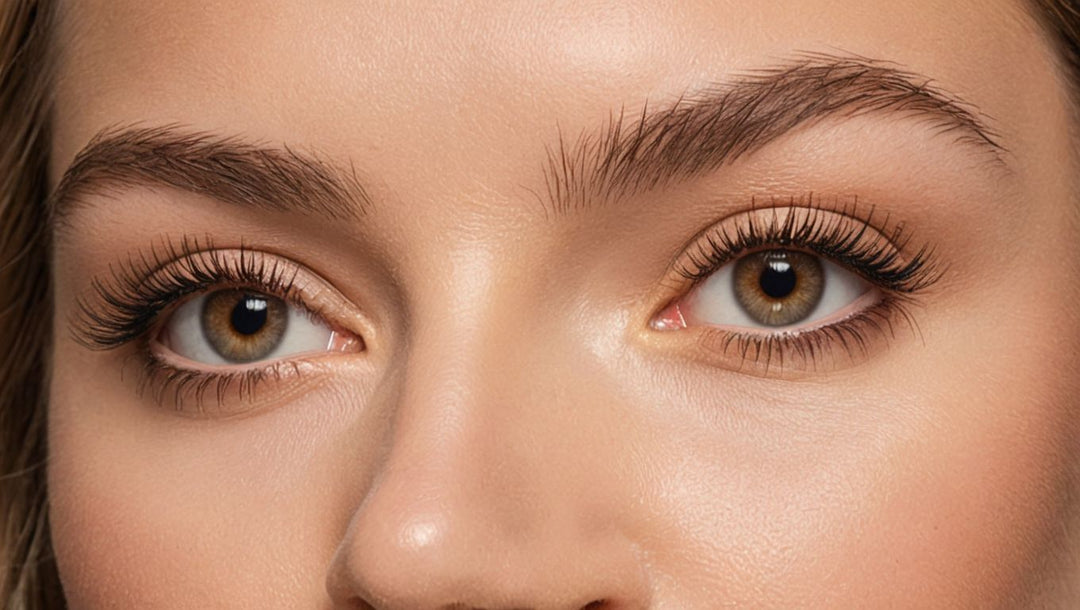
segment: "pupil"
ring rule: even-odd
[[[782,258],[770,258],[766,259],[766,267],[762,271],[759,277],[759,284],[762,291],[770,298],[779,300],[788,296],[795,290],[797,283],[797,276],[790,263]]]
[[[244,295],[234,308],[231,314],[231,323],[236,332],[243,335],[252,335],[260,331],[266,325],[268,314],[268,305],[265,299],[250,295]]]

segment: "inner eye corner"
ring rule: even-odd
[[[681,304],[686,298],[688,294],[681,294],[677,296],[669,299],[649,316],[646,329],[650,331],[670,332],[671,331],[685,329],[687,326],[684,318],[681,312]]]

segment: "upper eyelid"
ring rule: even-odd
[[[770,205],[758,207],[753,199],[750,209],[732,213],[702,229],[682,247],[671,265],[685,278],[696,284],[721,266],[756,248],[793,247],[807,249],[831,259],[875,283],[890,281],[894,286],[883,286],[905,292],[914,292],[935,283],[942,273],[932,247],[924,244],[914,252],[910,251],[911,236],[902,223],[892,221],[888,215],[876,213],[872,206],[860,206],[857,198],[850,204],[830,203],[812,195],[805,198],[790,198],[786,204],[773,200]],[[709,265],[694,259],[695,249],[699,258],[708,259]],[[717,253],[724,254],[724,261],[715,260]],[[748,219],[741,225],[736,221],[744,216]],[[687,263],[698,268],[694,270],[685,269]],[[781,211],[784,215],[782,223],[778,215]],[[734,226],[734,234],[726,232]],[[762,222],[760,216],[770,216]]]
[[[370,335],[370,326],[362,324],[358,313],[344,313],[354,308],[350,302],[327,281],[301,264],[283,256],[248,248],[216,248],[208,242],[201,246],[187,239],[178,246],[168,246],[170,260],[155,259],[159,254],[141,255],[137,258],[130,258],[122,265],[110,267],[110,279],[92,278],[90,291],[80,296],[70,324],[76,341],[91,349],[110,349],[125,344],[149,331],[167,311],[197,294],[219,287],[243,285],[269,293],[331,323],[346,326],[363,326],[365,334]],[[246,257],[252,267],[246,279],[226,268],[212,270],[208,265],[237,264],[240,257]],[[184,294],[174,294],[182,285]],[[231,256],[233,263],[223,262]]]

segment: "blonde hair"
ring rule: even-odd
[[[0,355],[0,475],[0,607],[10,610],[62,609],[65,605],[49,543],[45,465],[46,453],[46,407],[51,315],[49,260],[48,186],[47,181],[50,98],[49,34],[54,13],[49,0],[3,0],[0,4]],[[1072,84],[1073,99],[1080,99],[1080,0],[1032,0],[1031,7],[1061,58],[1062,70]]]

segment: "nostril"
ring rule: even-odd
[[[601,599],[590,602],[581,608],[581,610],[610,610],[610,606],[605,600]]]

